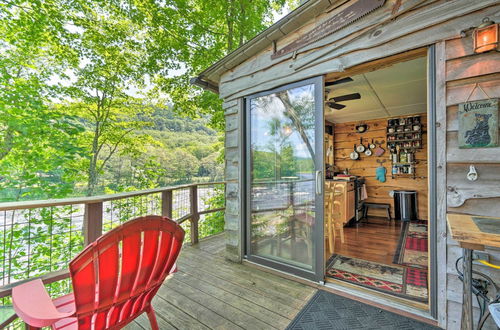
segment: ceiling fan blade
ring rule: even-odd
[[[332,102],[327,102],[327,104],[330,108],[338,110],[340,110],[346,107],[347,106],[338,103]]]
[[[329,82],[325,82],[325,86],[330,86],[353,81],[354,80],[350,77],[346,77],[341,79]]]
[[[361,97],[362,96],[358,93],[355,93],[351,94],[343,95],[331,98],[330,101],[339,102],[353,100],[360,99]]]

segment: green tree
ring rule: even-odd
[[[202,91],[198,88],[190,84],[190,79],[200,72],[252,38],[272,23],[277,12],[281,11],[286,3],[293,8],[298,5],[297,0],[170,0],[165,2],[136,0],[133,19],[146,25],[150,36],[148,40],[148,53],[151,63],[158,66],[151,78],[157,90],[167,94],[177,110],[194,117],[201,114],[208,114],[211,118],[211,126],[221,131],[224,127],[224,116],[221,105],[221,100],[214,93]]]
[[[74,62],[74,53],[60,40],[68,36],[64,27],[66,8],[54,6],[54,1],[41,2],[37,1],[29,2],[0,0],[0,186],[9,200],[32,198],[63,197],[71,192],[75,177],[75,172],[71,165],[74,159],[81,151],[75,143],[74,138],[82,129],[73,117],[66,115],[52,105],[53,100],[57,97],[57,88],[50,82],[53,75],[64,70]]]
[[[73,22],[79,38],[71,44],[79,52],[80,64],[73,69],[74,81],[65,91],[71,102],[67,107],[69,113],[78,115],[88,128],[82,139],[86,152],[85,162],[87,181],[86,195],[93,195],[98,187],[99,179],[108,161],[117,153],[138,153],[147,140],[146,135],[138,135],[137,131],[149,124],[147,113],[152,111],[151,104],[140,96],[134,96],[131,89],[143,89],[148,69],[141,27],[133,24],[115,7],[103,8],[100,3],[95,2],[88,5],[83,16],[75,17]]]

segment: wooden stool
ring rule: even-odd
[[[332,191],[325,192],[325,215],[324,219],[325,225],[325,237],[327,237],[330,251],[333,253],[334,245],[334,241],[336,237],[336,231],[339,230],[341,243],[344,243],[343,223],[341,221],[340,215],[341,203],[339,200],[340,198],[344,198],[343,186],[339,185],[333,184]]]
[[[391,204],[383,203],[369,203],[365,202],[364,204],[363,217],[366,218],[367,218],[368,208],[385,209],[386,209],[387,215],[388,220],[391,220],[390,205]]]

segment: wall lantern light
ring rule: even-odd
[[[489,20],[485,20],[482,24],[477,27],[473,32],[474,50],[475,53],[481,53],[492,50],[498,49],[499,43],[499,25]]]

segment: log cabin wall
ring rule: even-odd
[[[445,89],[446,96],[444,100],[446,109],[446,134],[447,212],[454,213],[463,213],[497,217],[500,213],[500,148],[458,149],[458,104],[466,101],[470,93],[470,101],[479,100],[488,98],[478,87],[472,92],[477,82],[490,98],[500,98],[500,53],[495,51],[482,54],[474,54],[472,48],[472,38],[470,37],[453,39],[445,41],[444,50]],[[447,271],[448,329],[458,329],[460,325],[460,317],[462,298],[462,285],[456,274],[455,267],[455,260],[463,253],[455,240],[447,238]],[[474,269],[491,276],[496,283],[500,283],[500,272],[487,267],[474,265]],[[479,176],[477,181],[470,181],[465,178],[471,164],[475,166]],[[492,263],[500,264],[500,251],[496,249],[488,249]],[[497,329],[491,321],[482,329]],[[476,313],[478,312],[477,303],[473,298]],[[477,316],[473,319],[477,322]]]
[[[446,64],[450,63],[449,69],[460,62],[446,56],[443,40],[458,37],[461,30],[480,24],[485,16],[500,22],[500,5],[497,0],[472,1],[468,0],[387,0],[382,7],[337,31],[300,49],[293,54],[271,59],[274,49],[280,49],[330,17],[341,11],[344,5],[358,0],[308,0],[311,4],[299,19],[285,20],[278,29],[263,32],[264,37],[252,43],[253,47],[235,51],[230,60],[203,75],[203,79],[218,86],[219,93],[224,102],[226,126],[225,143],[226,211],[225,215],[226,257],[234,261],[241,261],[244,253],[242,237],[245,220],[242,211],[245,198],[243,191],[243,136],[244,98],[249,95],[308,78],[336,72],[340,73],[354,66],[408,51],[438,43],[437,62],[438,67],[436,111],[437,123],[437,139],[441,142],[448,138],[447,144],[438,143],[437,228],[437,319],[440,327],[458,328],[460,320],[460,287],[455,276],[451,264],[459,252],[451,242],[446,250],[446,208],[447,180],[454,182],[459,191],[466,191],[459,184],[470,157],[463,158],[467,154],[457,149],[453,138],[457,131],[453,105],[447,109],[445,102],[454,102],[451,98],[461,86],[454,83],[461,80],[464,85],[469,78],[459,76],[460,72],[467,74],[471,66],[477,68],[478,64],[469,58],[472,62],[461,62],[464,67],[455,69],[455,76],[448,84],[440,83],[446,80]],[[499,214],[499,198],[469,200],[459,208],[453,209],[458,212],[487,212]],[[490,188],[496,183],[487,180],[496,176],[500,168],[497,161],[477,162],[481,183]],[[493,79],[481,73],[476,79]],[[492,260],[496,261],[500,254],[496,253]],[[446,89],[451,99],[446,99]],[[448,268],[443,266],[448,259]],[[450,132],[446,132],[448,124]]]
[[[391,213],[393,218],[395,217],[393,198],[388,194],[392,190],[416,190],[418,193],[418,213],[419,219],[428,220],[428,186],[427,179],[428,175],[427,162],[427,136],[426,132],[427,126],[427,114],[419,114],[421,116],[423,131],[423,148],[418,150],[415,154],[417,163],[416,168],[416,179],[399,177],[393,179],[391,176],[391,165],[390,154],[387,147],[387,118],[364,121],[369,127],[365,133],[359,133],[354,129],[359,122],[355,122],[339,123],[334,125],[334,144],[335,148],[334,159],[335,165],[341,170],[348,168],[350,174],[365,177],[368,197],[367,202],[382,203],[387,203],[391,205]],[[351,160],[349,156],[353,150],[354,144],[358,145],[361,137],[365,146],[373,141],[385,141],[382,146],[386,151],[381,157],[373,156],[365,156],[362,152],[360,155],[360,160]],[[382,165],[386,168],[386,182],[382,183],[375,178],[375,171],[379,164],[376,160],[386,160]],[[385,210],[377,209],[370,209],[368,215],[386,217]]]

